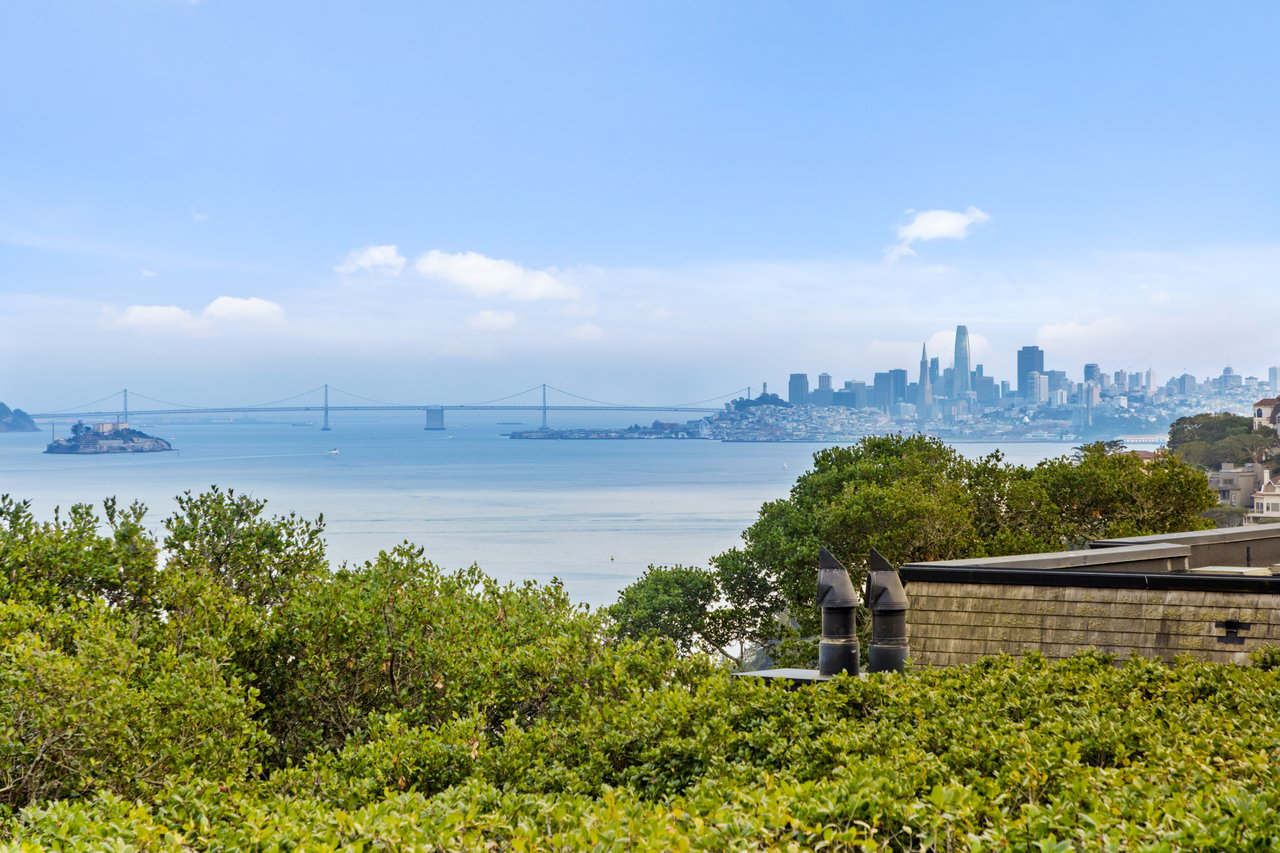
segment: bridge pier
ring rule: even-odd
[[[442,406],[428,406],[425,411],[425,421],[424,430],[445,430],[444,417],[444,410]]]

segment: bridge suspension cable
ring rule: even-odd
[[[388,401],[370,398],[340,389],[335,386],[330,385],[329,389],[336,392],[355,399],[380,405],[385,405],[389,406],[396,405],[402,405],[397,403],[392,403]]]
[[[605,406],[620,408],[629,408],[626,404],[622,404],[602,401],[569,392],[554,386],[547,385],[547,388],[577,399]],[[688,403],[674,404],[672,409],[696,406],[702,403],[710,402],[724,399],[745,390],[745,388],[726,394],[704,400]]]
[[[486,405],[501,402],[515,398],[540,390],[543,386],[539,384],[523,391],[512,394],[502,397],[475,403],[467,404],[470,405]]]
[[[698,406],[702,404],[729,398],[741,393],[745,391],[749,391],[749,387],[745,387],[722,395],[702,400],[678,404],[677,408]]]
[[[600,405],[612,407],[625,408],[624,404],[602,401],[569,392],[554,386],[547,385],[546,387],[557,392],[573,398]]]
[[[322,390],[324,386],[322,385],[301,393],[285,398],[279,400],[246,406],[246,409],[260,408],[273,406],[309,395]]]
[[[78,410],[84,410],[89,408],[89,407],[113,398],[118,396],[123,392],[115,392],[97,400],[52,412],[49,414],[60,414],[68,412],[74,412]]]
[[[134,391],[133,396],[149,401],[179,408],[195,409],[204,407],[186,404],[176,403],[144,395],[139,392]]]

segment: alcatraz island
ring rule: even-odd
[[[68,438],[56,439],[50,443],[44,452],[51,454],[89,454],[158,452],[173,450],[168,441],[145,434],[122,423],[97,424],[91,427],[80,421],[71,427],[72,436]]]

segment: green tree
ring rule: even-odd
[[[657,636],[670,638],[681,653],[688,654],[695,649],[712,654],[721,654],[736,661],[723,647],[728,639],[722,635],[713,607],[721,597],[716,577],[710,570],[681,566],[649,566],[643,576],[621,591],[617,602],[607,610],[617,636],[639,639]]]
[[[1203,413],[1177,419],[1170,425],[1168,446],[1169,450],[1175,451],[1192,442],[1202,441],[1212,445],[1232,435],[1245,435],[1252,431],[1253,421],[1248,417],[1224,412],[1220,413]]]
[[[1210,528],[1214,525],[1200,514],[1217,503],[1203,473],[1169,452],[1158,452],[1149,460],[1102,441],[1081,447],[1075,457],[1046,460],[1035,467],[1033,476],[1059,511],[1065,524],[1065,547],[1082,547],[1090,539],[1157,534]]]
[[[149,650],[134,640],[116,613],[102,602],[74,605],[60,613],[13,601],[0,603],[0,725],[0,804],[18,808],[31,802],[110,791],[129,798],[152,793],[174,778],[243,779],[256,765],[263,732],[252,718],[258,706],[254,694],[220,661],[167,649]]]
[[[1059,550],[1079,546],[1091,538],[1162,533],[1213,526],[1198,515],[1215,501],[1200,470],[1165,452],[1146,462],[1116,443],[1087,444],[1071,457],[1049,460],[1031,469],[1007,464],[998,453],[970,461],[937,439],[920,436],[887,435],[867,438],[850,447],[827,448],[815,454],[813,468],[797,479],[788,498],[766,503],[743,536],[744,544],[715,557],[712,562],[722,601],[702,617],[690,613],[691,601],[680,602],[680,617],[650,616],[648,625],[666,624],[676,642],[687,645],[696,637],[685,632],[701,618],[720,620],[728,635],[780,650],[780,661],[808,661],[814,645],[802,639],[819,633],[819,613],[813,602],[818,547],[824,545],[851,570],[856,586],[863,582],[867,555],[873,547],[896,563]]]
[[[813,603],[818,547],[823,544],[854,573],[855,585],[860,582],[872,546],[896,562],[969,556],[979,549],[978,512],[965,486],[974,467],[952,448],[935,439],[919,436],[890,435],[869,437],[852,446],[823,449],[814,455],[814,467],[795,482],[789,498],[765,503],[756,522],[743,533],[744,545],[713,558],[713,566],[724,587],[732,585],[754,594],[732,603],[723,619],[736,619],[749,641],[767,646],[817,634],[819,614]],[[983,473],[991,479],[1000,463],[989,458]],[[813,651],[802,642],[795,653],[803,660]],[[789,641],[779,659],[792,660]],[[744,577],[755,577],[754,590],[742,583]]]
[[[278,758],[298,760],[313,750],[338,748],[350,738],[361,738],[372,719],[393,712],[409,726],[437,726],[455,715],[478,714],[491,729],[534,717],[577,688],[572,673],[599,654],[604,643],[599,616],[571,603],[560,584],[501,585],[475,568],[446,573],[424,558],[422,549],[405,543],[356,569],[342,569],[311,580],[279,610],[279,651],[271,663],[275,680],[270,702],[263,690],[269,729],[277,741]]]
[[[1264,463],[1280,452],[1275,429],[1267,425],[1254,430],[1252,418],[1228,413],[1203,413],[1177,419],[1170,427],[1168,448],[1189,463],[1204,468],[1216,468],[1222,464]]]
[[[0,598],[32,602],[56,610],[102,598],[112,605],[140,618],[154,618],[156,605],[157,546],[143,524],[147,509],[138,502],[122,510],[113,497],[103,500],[104,518],[100,518],[89,504],[75,504],[65,514],[56,508],[51,522],[36,521],[28,501],[17,501],[5,494],[0,497]]]
[[[197,494],[187,492],[177,499],[177,511],[164,521],[167,571],[206,575],[252,605],[270,608],[286,601],[298,585],[327,572],[322,535],[324,527],[323,516],[311,523],[294,515],[269,517],[264,513],[266,501],[212,486],[208,492]]]

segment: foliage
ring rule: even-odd
[[[34,604],[0,603],[0,718],[6,721],[0,736],[0,805],[21,806],[31,802],[109,791],[129,797],[150,793],[171,778],[242,779],[255,764],[262,733],[251,718],[257,707],[254,691],[247,689],[217,660],[163,650],[151,653],[123,634],[114,613],[101,604],[77,605],[55,614]]]
[[[731,404],[734,410],[740,412],[761,406],[772,406],[786,408],[790,408],[791,404],[775,393],[763,393],[754,398],[743,397],[734,399]]]
[[[266,518],[262,515],[266,502],[212,486],[208,492],[196,495],[188,491],[177,499],[177,512],[163,523],[167,533],[164,543],[168,566],[182,574],[206,575],[254,607],[274,607],[288,599],[296,587],[326,572],[322,537],[323,517],[312,523],[295,516]]]
[[[57,609],[102,598],[110,604],[145,616],[154,609],[157,547],[144,527],[145,507],[136,503],[122,510],[112,497],[104,501],[105,525],[110,535],[100,535],[99,530],[103,523],[88,505],[76,504],[64,515],[56,510],[52,522],[37,522],[27,501],[16,501],[8,495],[0,495],[0,599],[21,599]]]
[[[1246,517],[1250,510],[1244,507],[1219,505],[1206,510],[1202,515],[1218,528],[1240,527],[1244,525]]]
[[[1239,464],[1264,462],[1274,457],[1277,450],[1277,437],[1275,429],[1265,426],[1255,431],[1251,417],[1225,413],[1205,413],[1179,418],[1170,426],[1168,448],[1190,464],[1205,468],[1216,468],[1223,463]]]
[[[621,592],[618,601],[607,611],[613,622],[613,630],[618,636],[639,639],[651,637],[670,637],[682,654],[688,654],[696,649],[711,654],[725,654],[720,647],[725,644],[719,633],[711,608],[719,594],[715,576],[708,570],[683,566],[657,567],[650,565],[643,576]]]
[[[1171,451],[1176,451],[1193,442],[1201,442],[1213,444],[1233,435],[1246,435],[1252,430],[1253,423],[1252,418],[1225,412],[1219,413],[1202,413],[1177,419],[1170,425],[1168,446]]]
[[[325,783],[307,788],[296,771],[234,785],[187,779],[137,801],[109,792],[29,806],[8,823],[12,844],[78,850],[136,847],[151,849],[500,849],[523,850],[632,849],[1087,850],[1272,849],[1280,833],[1280,775],[1273,755],[1280,729],[1280,672],[1179,661],[1172,666],[1135,659],[1119,667],[1103,656],[1084,655],[1063,661],[988,659],[972,667],[850,679],[795,691],[711,672],[676,671],[670,680],[620,677],[609,701],[580,706],[571,714],[549,713],[528,729],[510,729],[484,743],[472,718],[417,732],[389,722],[368,743],[323,761]],[[397,779],[396,766],[415,767]]]
[[[1079,545],[1090,539],[1145,535],[1209,528],[1211,524],[1199,516],[1202,512],[1217,503],[1203,473],[1169,453],[1158,453],[1148,461],[1128,452],[1108,452],[1105,446],[1094,444],[1083,447],[1077,459],[1053,459],[1040,463],[1033,475],[1062,517],[1066,544]]]
[[[1115,444],[1098,443],[1082,446],[1074,456],[1048,460],[1030,469],[1005,463],[999,453],[969,461],[943,442],[921,435],[867,437],[851,447],[827,448],[815,454],[813,468],[798,479],[787,498],[764,504],[755,523],[743,533],[744,544],[712,560],[722,589],[742,590],[745,577],[755,579],[754,588],[736,596],[723,595],[727,605],[714,612],[742,638],[774,649],[779,662],[811,664],[817,651],[809,639],[818,633],[818,610],[813,604],[818,547],[825,544],[852,572],[858,586],[872,547],[896,563],[1052,551],[1081,546],[1088,539],[1172,532],[1213,526],[1198,514],[1215,503],[1202,472],[1165,452],[1146,462]]]
[[[500,585],[474,567],[447,574],[423,558],[421,549],[404,544],[356,570],[341,570],[308,585],[280,613],[281,632],[288,640],[279,668],[285,682],[268,711],[270,727],[283,754],[298,760],[314,749],[336,749],[365,729],[372,715],[395,713],[403,724],[414,726],[441,724],[457,715],[478,714],[486,726],[498,728],[512,718],[523,720],[535,717],[574,687],[574,678],[605,646],[597,617],[572,604],[560,585]]]
[[[1273,649],[1244,667],[1082,655],[1066,660],[992,658],[967,667],[835,680],[800,690],[732,676],[708,655],[684,656],[670,641],[610,638],[606,616],[572,605],[558,584],[501,585],[474,568],[443,572],[407,543],[356,569],[326,570],[316,524],[266,514],[262,502],[216,490],[184,499],[165,525],[167,560],[141,524],[141,507],[103,524],[87,506],[47,524],[32,521],[27,504],[5,501],[0,535],[0,845],[22,850],[356,849],[1077,850],[1273,849],[1280,838],[1280,669]],[[1122,526],[1163,523],[1140,488],[1103,488],[1108,477],[1146,477],[1165,491],[1183,488],[1179,466],[1132,469],[1126,455],[1088,449],[1037,474],[990,458],[971,464],[925,440],[899,438],[821,453],[814,470],[792,492],[834,530],[849,525],[845,549],[864,536],[902,553],[988,547],[995,535],[1030,536],[1060,490],[1083,489]],[[750,601],[785,601],[780,592],[753,586],[743,563],[714,577],[729,609],[753,618]],[[938,521],[897,506],[887,514],[857,492],[930,501],[929,485],[951,500],[980,495]],[[785,557],[793,534],[816,535],[785,500],[765,509],[785,526],[760,540]],[[649,593],[705,587],[706,574],[677,567],[651,570]],[[639,634],[665,617],[641,596],[630,615]],[[908,530],[881,532],[873,522],[887,520]]]

